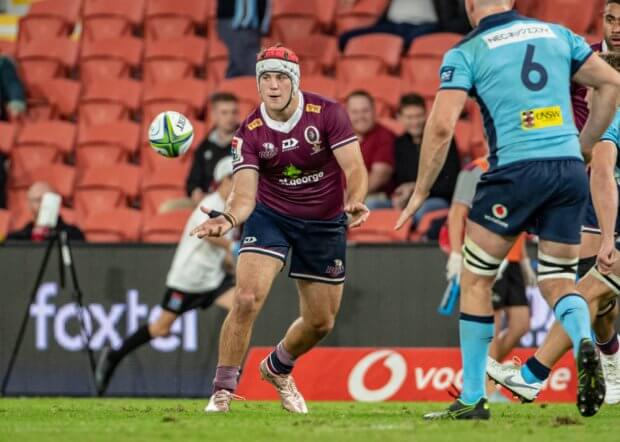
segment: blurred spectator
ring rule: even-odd
[[[8,166],[7,161],[7,156],[1,153],[0,154],[0,208],[6,208],[6,190]]]
[[[32,184],[27,193],[27,203],[33,217],[33,221],[29,222],[24,228],[18,231],[10,232],[6,239],[13,240],[25,240],[40,241],[46,239],[49,233],[48,228],[35,225],[42,199],[44,194],[49,192],[54,193],[52,186],[45,182],[37,182]],[[70,240],[79,240],[83,241],[85,238],[81,230],[77,227],[73,225],[65,223],[59,214],[57,226],[57,230],[64,230]]]
[[[19,120],[24,116],[26,109],[25,89],[21,80],[18,75],[16,67],[12,59],[8,57],[0,55],[0,101],[1,105],[0,114],[2,120],[15,121]]]
[[[359,36],[372,33],[385,33],[394,34],[402,37],[404,41],[404,50],[407,51],[413,40],[418,37],[435,32],[447,32],[466,33],[471,30],[465,10],[464,0],[391,0],[385,14],[372,26],[359,28],[343,33],[339,39],[340,50],[343,51],[350,39]],[[355,0],[348,1],[354,4]]]
[[[408,94],[401,97],[398,114],[398,118],[405,128],[407,132],[396,139],[394,151],[395,157],[395,165],[394,180],[397,187],[392,196],[393,207],[401,209],[405,207],[414,189],[417,178],[423,132],[427,116],[424,98],[416,94]],[[456,184],[457,178],[460,171],[460,160],[455,143],[452,141],[446,162],[431,190],[429,197],[415,215],[413,220],[415,226],[425,214],[431,211],[449,208]]]
[[[359,139],[364,160],[368,173],[368,195],[366,203],[372,209],[390,207],[390,202],[388,196],[392,189],[392,178],[394,170],[394,134],[383,126],[376,122],[376,117],[374,99],[365,91],[359,90],[351,93],[346,99],[346,108],[354,130]]]
[[[217,25],[219,37],[227,46],[229,53],[229,63],[226,75],[227,78],[245,75],[255,75],[255,68],[256,56],[260,50],[261,35],[268,33],[270,21],[271,0],[218,0],[217,7]]]
[[[230,93],[215,93],[210,100],[210,110],[213,123],[213,128],[195,152],[192,166],[186,181],[186,190],[189,197],[197,204],[209,191],[213,178],[214,169],[219,160],[230,155],[232,138],[240,123],[238,98]]]

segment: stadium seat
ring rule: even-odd
[[[516,0],[515,7],[520,14],[527,16],[534,16],[537,5],[541,2],[537,0]]]
[[[96,166],[110,166],[125,162],[127,162],[127,155],[122,147],[115,145],[88,145],[88,146],[76,149],[75,159],[75,163],[79,170]]]
[[[28,101],[27,112],[30,119],[36,121],[47,119],[63,118],[70,120],[74,119],[76,114],[81,90],[81,85],[78,81],[62,78],[53,78],[33,83],[28,89]]]
[[[402,61],[402,71],[401,75],[406,82],[412,85],[416,85],[419,83],[432,83],[432,88],[437,89],[439,85],[439,70],[445,53],[456,44],[463,39],[463,35],[451,33],[436,33],[415,39],[405,57]]]
[[[216,37],[212,38],[209,38],[208,43],[207,62],[206,66],[207,78],[216,84],[223,80],[225,78],[228,65],[228,50],[225,44]]]
[[[441,209],[426,213],[419,222],[416,228],[409,236],[409,240],[413,242],[421,241],[427,239],[428,234],[433,227],[438,226],[438,233],[442,224],[444,224],[449,212],[449,209]]]
[[[116,153],[119,148],[124,158],[129,158],[135,155],[139,146],[140,134],[140,127],[138,123],[127,121],[118,121],[106,124],[87,126],[80,126],[78,133],[77,144],[77,154],[85,150],[101,148],[114,149],[111,153]]]
[[[308,76],[302,75],[301,80],[301,88],[305,91],[314,92],[329,98],[336,100],[337,94],[337,82],[333,78],[321,75],[316,75]]]
[[[16,50],[16,46],[15,42],[7,40],[4,40],[0,39],[0,54],[6,56],[13,58],[15,58]]]
[[[348,230],[348,240],[358,242],[403,242],[407,240],[411,223],[410,219],[398,232],[393,229],[402,211],[395,209],[379,209],[373,210],[367,221],[363,225],[358,228]]]
[[[168,213],[154,215],[146,219],[142,228],[141,238],[143,242],[150,243],[178,243],[184,230],[185,225],[193,210],[176,210]]]
[[[19,182],[13,182],[11,185],[14,190],[20,190],[25,191],[33,183],[41,181],[49,183],[55,190],[66,202],[71,200],[73,194],[76,172],[74,168],[63,164],[48,164],[29,171],[24,178],[19,180]]]
[[[168,81],[192,77],[199,71],[197,70],[204,68],[206,56],[207,43],[206,39],[193,36],[186,36],[173,39],[153,41],[147,41],[143,67],[143,80],[148,83]]]
[[[561,24],[569,28],[574,32],[581,35],[586,34],[592,22],[592,19],[595,14],[595,8],[598,3],[594,1],[572,0],[546,0],[538,3],[534,12],[535,16],[542,20]]]
[[[340,82],[338,90],[339,96],[339,101],[344,102],[349,94],[357,90],[364,90],[370,94],[375,100],[375,106],[377,117],[389,117],[396,111],[401,94],[401,86],[399,78],[386,75],[380,75],[375,77],[370,81],[367,79],[355,79],[344,82]]]
[[[194,34],[197,30],[206,26],[207,10],[208,3],[203,0],[149,0],[147,4],[145,22],[145,34],[148,39],[160,40],[165,39],[176,38],[181,36]]]
[[[606,0],[594,0],[595,2],[594,13],[590,27],[590,35],[586,36],[587,39],[590,44],[601,41],[604,33],[603,28],[603,21],[601,17],[606,5]]]
[[[72,70],[76,65],[78,54],[78,44],[68,38],[54,38],[20,43],[18,47],[17,56],[22,76],[26,85],[56,77],[68,76]]]
[[[203,81],[195,79],[183,79],[173,81],[158,83],[145,88],[143,100],[143,122],[150,122],[159,113],[166,110],[174,110],[182,113],[190,118],[195,119],[203,114],[207,96],[207,84]]]
[[[82,22],[83,28],[82,34],[84,40],[100,40],[128,36],[132,35],[143,21],[145,8],[145,0],[86,0],[84,7],[83,18]]]
[[[69,36],[72,32],[79,15],[82,0],[46,0],[32,3],[27,14],[20,19],[19,26],[18,41],[45,40],[57,37]]]
[[[403,41],[401,37],[388,34],[377,33],[362,36],[351,39],[347,45],[344,54],[338,59],[337,66],[337,70],[338,78],[344,80],[355,78],[364,78],[373,77],[379,74],[395,73],[398,68],[403,48]]]
[[[131,74],[137,70],[141,62],[144,49],[143,40],[133,37],[128,36],[109,39],[92,41],[86,40],[83,42],[79,64],[81,81],[88,82],[95,78],[102,78],[106,79],[115,78],[129,78]]]
[[[293,39],[298,39],[305,38],[319,30],[321,24],[320,19],[321,15],[320,11],[322,7],[321,0],[306,0],[301,2],[297,0],[280,0],[273,3],[271,21],[271,32],[272,38],[288,46],[289,42]]]
[[[87,168],[81,176],[76,187],[75,198],[75,207],[84,213],[89,211],[89,207],[91,196],[96,194],[100,195],[99,199],[104,199],[103,194],[107,193],[109,195],[104,198],[110,201],[120,198],[121,202],[131,203],[136,200],[139,193],[141,177],[141,169],[137,166],[126,164],[118,164],[110,166],[96,166]]]
[[[61,207],[60,216],[65,223],[78,226],[78,228],[81,224],[81,218],[77,212],[73,209],[65,207]]]
[[[332,36],[321,34],[313,34],[303,38],[293,39],[289,39],[288,46],[300,57],[300,68],[302,73],[302,77],[309,75],[327,74],[333,71],[338,57],[338,46],[337,39]],[[279,42],[271,38],[264,41],[263,47],[269,47]]]
[[[95,212],[88,215],[84,220],[81,227],[85,234],[87,242],[107,242],[111,243],[120,242],[135,242],[139,240],[142,217],[140,211],[132,209],[119,207]]]
[[[10,221],[10,213],[8,210],[0,209],[0,242],[3,242],[6,238],[9,231]]]
[[[397,136],[399,136],[405,133],[405,128],[398,120],[388,117],[378,118],[379,123],[391,131]]]
[[[375,24],[384,13],[390,0],[359,0],[355,2],[339,2],[336,14],[336,32],[340,34],[355,28],[369,26]]]
[[[70,122],[62,121],[45,121],[47,122],[26,123],[20,128],[14,148],[19,148],[27,146],[49,146],[54,148],[64,155],[68,155],[72,153],[75,147],[76,133],[76,125]]]
[[[102,190],[98,189],[88,190],[81,190],[77,189],[75,193],[74,200],[74,206],[81,219],[83,219],[92,213],[114,208],[127,206],[126,200],[121,192],[114,190],[106,189]]]
[[[142,84],[138,81],[127,79],[111,79],[107,80],[99,80],[86,85],[85,90],[79,105],[79,124],[92,125],[109,123],[130,118],[139,109],[142,92]]]
[[[25,145],[12,150],[10,158],[11,160],[10,164],[9,179],[11,183],[28,179],[28,173],[34,169],[51,164],[55,164],[60,162],[62,157],[59,151],[55,146],[47,145]]]
[[[150,214],[157,212],[161,203],[170,199],[185,198],[185,182],[187,175],[187,167],[183,163],[176,161],[170,161],[167,165],[159,167],[145,176],[142,182],[141,200],[143,210]]]
[[[11,123],[5,122],[0,121],[0,154],[8,155],[10,153],[15,141],[17,133],[18,127],[15,123]]]
[[[235,95],[239,101],[239,111],[240,115],[245,116],[247,115],[258,106],[260,100],[256,88],[256,76],[241,76],[223,80],[217,85],[216,92],[227,92]]]

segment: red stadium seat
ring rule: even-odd
[[[206,24],[207,12],[208,3],[203,0],[149,0],[147,4],[145,23],[145,34],[147,38],[157,40],[175,38],[185,35],[193,35],[198,28],[204,28]]]
[[[78,226],[79,227],[81,223],[81,220],[77,211],[65,207],[61,207],[60,214],[60,216],[65,223]]]
[[[121,207],[109,209],[102,211],[98,211],[88,215],[84,220],[82,224],[82,229],[88,242],[108,242],[112,243],[119,242],[134,242],[139,241],[140,229],[142,222],[142,216],[140,212],[136,210]]]
[[[80,124],[91,125],[110,123],[129,118],[136,113],[139,107],[142,94],[142,84],[138,81],[126,79],[111,79],[107,80],[99,80],[91,83],[86,86],[79,107],[79,118]]]
[[[515,7],[520,14],[527,16],[532,16],[535,14],[537,6],[540,2],[537,0],[516,0]]]
[[[534,12],[536,17],[542,20],[550,22],[559,23],[571,29],[578,34],[585,34],[588,30],[595,14],[596,2],[591,0],[590,1],[576,0],[546,0],[538,3]]]
[[[401,86],[399,78],[383,75],[374,77],[372,81],[368,81],[368,79],[358,79],[352,80],[339,84],[339,101],[344,102],[349,94],[357,90],[364,90],[370,94],[375,100],[375,106],[377,117],[387,117],[393,114],[397,109],[401,94]]]
[[[320,11],[322,7],[319,0],[306,0],[302,2],[295,0],[280,0],[273,3],[271,22],[271,34],[274,39],[286,45],[293,39],[301,39],[313,34],[320,28],[321,23],[320,19],[321,15]]]
[[[7,40],[0,40],[0,54],[3,55],[13,58],[15,57],[16,51],[16,46],[15,42]]]
[[[149,41],[146,46],[145,57],[143,68],[143,77],[146,82],[162,82],[192,77],[204,66],[206,57],[207,43],[206,39],[193,36],[185,36],[174,39],[153,41]]]
[[[76,173],[74,168],[60,164],[47,164],[47,165],[31,170],[18,182],[11,183],[13,190],[20,190],[24,191],[32,184],[40,181],[49,183],[54,188],[56,192],[62,196],[65,201],[70,201],[72,198],[74,187]]]
[[[437,89],[439,85],[439,70],[445,53],[463,39],[463,36],[459,34],[447,33],[438,33],[420,37],[414,40],[406,56],[402,61],[402,72],[401,76],[411,85],[416,85],[420,83],[432,83],[432,87]]]
[[[239,109],[240,115],[245,116],[249,114],[254,109],[259,105],[260,99],[258,95],[255,76],[242,76],[226,79],[220,82],[216,88],[217,92],[227,92],[235,95],[239,101]]]
[[[114,149],[114,154],[119,148],[124,159],[135,155],[139,146],[140,134],[140,128],[139,124],[129,121],[119,121],[100,125],[86,126],[81,126],[78,133],[77,144],[78,155],[84,150],[105,148],[110,149]]]
[[[60,163],[62,157],[59,151],[55,146],[47,145],[25,145],[15,149],[11,152],[10,175],[10,179],[11,183],[29,179],[27,174],[33,170],[51,164]]]
[[[98,166],[87,168],[82,175],[76,187],[76,207],[78,210],[89,211],[85,209],[88,204],[89,194],[108,192],[111,196],[119,195],[122,200],[129,202],[134,201],[137,197],[139,193],[141,177],[141,171],[139,167],[127,164],[119,164],[111,166]]]
[[[206,69],[208,78],[217,84],[218,83],[225,78],[228,65],[228,50],[226,46],[222,41],[215,37],[208,40],[207,64]]]
[[[84,40],[99,40],[130,36],[138,27],[143,22],[145,7],[145,0],[87,0],[84,7],[83,18],[83,30],[82,32]]]
[[[293,39],[289,39],[288,47],[294,51],[300,58],[300,68],[303,76],[312,75],[316,75],[333,71],[338,57],[338,46],[337,39],[332,36],[321,34],[313,34],[303,38]],[[270,38],[263,41],[263,47],[269,47],[279,42]]]
[[[77,212],[82,219],[93,213],[98,212],[112,208],[125,207],[127,206],[126,200],[120,191],[112,190],[108,189],[104,190],[97,189],[89,190],[81,190],[77,189],[75,193],[74,200],[74,206]]]
[[[154,190],[147,192],[142,195],[142,208],[145,214],[151,215],[161,212],[161,205],[171,200],[175,200],[187,198],[187,196],[183,190],[177,190],[164,189],[162,190]]]
[[[73,119],[77,111],[77,107],[81,91],[81,85],[78,81],[61,78],[53,78],[47,80],[39,81],[31,85],[28,90],[29,94],[27,112],[31,120],[36,121],[60,117],[67,119]]]
[[[64,121],[51,121],[47,122],[27,123],[22,126],[15,144],[15,149],[26,146],[51,146],[58,150],[64,155],[68,155],[72,153],[74,149],[77,130],[75,124]]]
[[[431,228],[434,224],[439,223],[443,224],[448,216],[449,209],[441,209],[426,213],[421,219],[416,228],[409,236],[409,240],[415,242],[425,240],[428,233]]]
[[[17,132],[17,125],[13,123],[3,122],[0,121],[0,153],[7,155],[10,153],[15,141]]]
[[[336,100],[337,94],[337,82],[333,78],[321,75],[306,76],[302,74],[301,81],[301,89],[305,91],[317,93],[326,97]]]
[[[375,24],[384,13],[390,0],[358,0],[355,2],[340,2],[336,14],[336,30],[338,34],[348,31],[355,28],[364,27]]]
[[[388,34],[370,34],[351,39],[346,47],[344,54],[338,60],[337,67],[337,71],[339,79],[346,80],[353,78],[367,78],[390,72],[395,72],[398,68],[403,47],[403,41],[401,37]]]
[[[0,209],[0,242],[3,242],[6,238],[9,231],[10,221],[10,212],[7,210]]]
[[[182,113],[188,117],[194,119],[199,117],[203,113],[207,97],[207,84],[203,81],[192,79],[184,79],[180,80],[158,83],[145,88],[143,100],[143,122],[150,122],[159,113],[166,110],[174,110]]]
[[[170,212],[156,215],[147,219],[144,223],[142,230],[142,241],[148,243],[176,243],[180,240],[187,221],[192,213],[192,210],[177,210]]]
[[[91,41],[85,40],[82,46],[80,61],[80,74],[82,81],[88,82],[95,78],[111,79],[112,78],[127,78],[131,76],[131,73],[137,69],[141,62],[144,49],[142,40],[134,37],[120,37],[110,39]]]
[[[78,47],[77,43],[67,38],[57,38],[53,39],[38,40],[20,43],[17,53],[17,57],[22,75],[26,84],[29,85],[39,81],[45,80],[56,77],[68,76],[70,72],[76,65],[78,53]]]
[[[127,155],[123,148],[115,145],[88,145],[88,146],[76,149],[75,163],[78,168],[82,170],[86,168],[98,166],[110,166],[125,162],[127,161]]]
[[[367,221],[363,225],[358,228],[350,229],[348,233],[348,238],[350,241],[365,242],[365,239],[371,242],[379,242],[380,238],[383,237],[383,242],[405,242],[408,238],[411,221],[408,221],[398,232],[393,229],[402,211],[395,209],[378,209],[373,210]]]
[[[20,19],[19,24],[19,32],[18,37],[19,41],[45,40],[57,37],[69,36],[72,32],[75,24],[78,18],[81,6],[81,0],[47,0],[32,3],[27,14]]]
[[[185,198],[185,182],[187,175],[187,167],[182,163],[176,161],[172,162],[165,166],[160,167],[144,177],[142,184],[142,208],[148,213],[156,213],[161,203],[170,199]]]

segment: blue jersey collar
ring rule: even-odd
[[[477,31],[481,31],[505,24],[518,19],[521,18],[519,13],[515,10],[511,10],[505,12],[493,14],[482,19],[476,29]]]

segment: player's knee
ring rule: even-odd
[[[234,301],[233,309],[236,314],[242,318],[248,318],[254,316],[258,311],[258,298],[256,290],[249,288],[239,288],[236,293]]]
[[[321,336],[321,338],[326,336],[333,330],[335,323],[335,317],[329,317],[327,318],[317,318],[310,321],[310,325],[312,328],[315,334]]]

